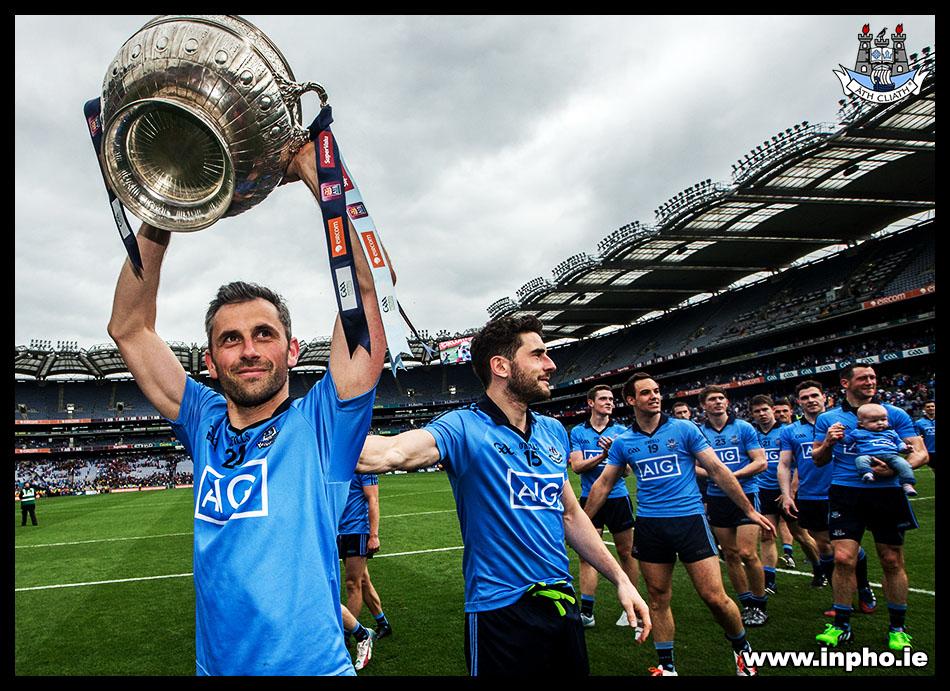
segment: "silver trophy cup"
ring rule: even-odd
[[[237,215],[259,203],[279,184],[292,157],[309,138],[301,120],[300,95],[315,90],[326,104],[326,90],[314,82],[297,83],[285,58],[267,36],[245,19],[227,15],[169,15],[156,17],[125,42],[107,70],[102,93],[103,147],[104,171],[116,195],[131,212],[151,225],[170,231],[203,230],[221,217]]]

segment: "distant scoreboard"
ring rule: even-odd
[[[457,364],[471,361],[470,345],[473,337],[467,337],[439,343],[440,361],[443,364]]]

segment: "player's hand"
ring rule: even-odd
[[[844,438],[845,434],[845,428],[841,423],[837,422],[828,428],[825,439],[825,444],[835,444]]]
[[[629,580],[625,579],[617,588],[618,599],[627,615],[628,623],[631,628],[636,628],[638,619],[641,623],[642,627],[640,634],[635,640],[640,644],[644,643],[652,629],[652,623],[650,618],[649,607]]]
[[[884,462],[877,458],[872,456],[870,459],[872,467],[872,471],[876,477],[882,478],[886,478],[894,476],[897,473]]]
[[[783,495],[779,498],[783,511],[793,518],[798,518],[798,509],[792,497],[787,497]]]
[[[374,554],[379,551],[380,547],[380,540],[378,536],[369,535],[370,536],[367,542],[367,550],[368,554]]]
[[[600,448],[604,449],[604,451],[608,451],[612,444],[614,438],[607,436],[603,436],[598,439],[597,443]]]
[[[753,510],[747,514],[747,517],[760,527],[763,531],[775,536],[775,530],[770,521],[765,516],[754,510]]]
[[[286,170],[281,185],[303,179],[316,181],[317,177],[316,168],[316,156],[314,143],[311,141],[305,144],[297,153],[291,161]]]

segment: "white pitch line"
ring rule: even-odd
[[[97,539],[68,542],[46,543],[31,545],[17,545],[15,549],[37,548],[41,547],[64,546],[96,543],[122,541],[137,540],[177,536],[192,535],[193,531],[176,533],[127,537]]]
[[[188,573],[107,580],[103,581],[60,584],[15,588],[15,592],[21,592],[53,589],[112,584],[174,578],[189,577],[193,576],[193,572]],[[463,546],[448,547],[396,553],[378,554],[374,555],[375,559],[387,557],[395,557],[463,550]]]
[[[31,591],[52,589],[99,585],[153,580],[173,578],[189,577],[193,576],[193,572],[187,573],[140,577],[92,582],[61,584],[16,588],[15,592]]]
[[[44,543],[32,545],[17,545],[14,549],[21,549],[60,546],[66,546],[108,542],[138,540],[178,536],[192,535],[193,531],[175,533],[126,537],[95,539],[91,540],[51,543]],[[443,510],[409,513],[380,516],[383,519],[406,517],[444,513],[455,513],[454,509]]]

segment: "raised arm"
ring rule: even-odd
[[[157,293],[161,266],[171,233],[143,224],[136,237],[144,268],[141,279],[135,276],[128,259],[124,262],[116,287],[108,331],[141,391],[161,415],[172,420],[177,419],[185,388],[186,372],[169,346],[155,331]]]
[[[580,505],[569,482],[565,482],[562,491],[562,502],[564,506],[564,520],[565,537],[568,543],[582,558],[613,583],[617,588],[618,599],[625,611],[631,627],[635,627],[637,619],[643,621],[643,630],[637,640],[640,644],[645,641],[652,627],[648,607],[617,561],[609,551],[587,515]],[[621,474],[621,467],[608,465],[603,474],[614,468],[617,476]],[[590,494],[587,501],[594,495]]]
[[[347,217],[348,238],[354,259],[354,264],[370,339],[371,354],[359,346],[350,357],[339,315],[335,322],[330,346],[329,367],[339,398],[346,399],[357,396],[371,389],[378,381],[385,358],[386,341],[371,270],[364,254],[360,240],[351,221]],[[317,177],[315,147],[313,142],[309,142],[298,152],[287,171],[287,180],[300,179],[306,184],[316,199],[319,199],[319,186]]]
[[[396,470],[410,471],[433,465],[440,460],[440,454],[433,435],[424,429],[418,429],[409,431],[390,437],[371,435],[367,437],[360,455],[356,470],[361,473],[374,473],[378,474]]]

